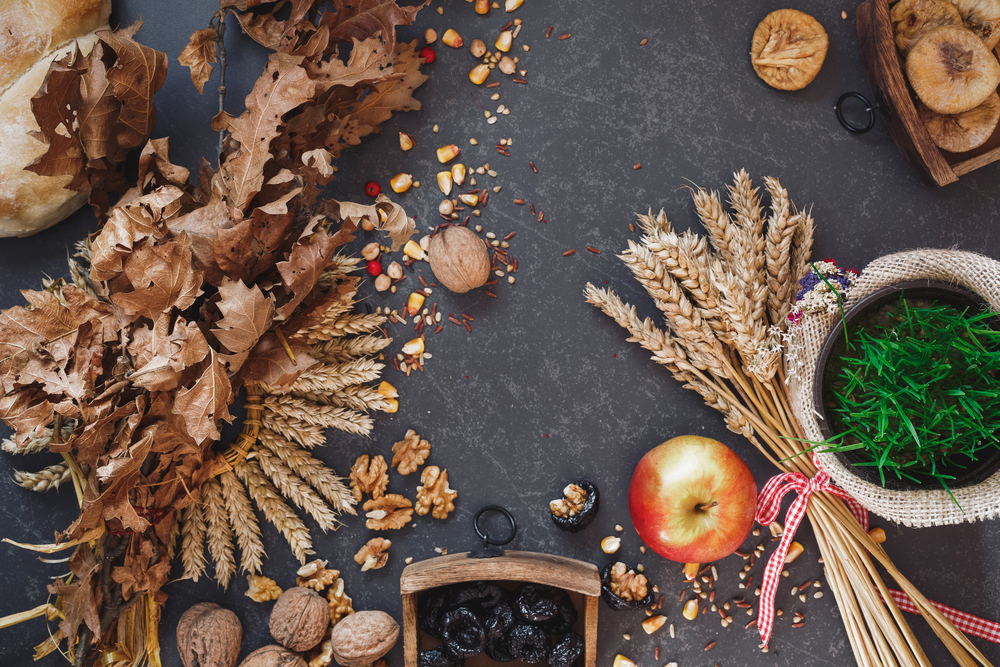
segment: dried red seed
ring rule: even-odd
[[[589,246],[587,246],[587,250],[595,254],[601,254],[601,252],[599,249]]]
[[[443,330],[443,326],[439,325],[435,328],[434,333],[438,333]]]
[[[657,645],[657,647],[654,647],[654,659],[658,661],[659,661],[660,657],[660,649]]]
[[[514,203],[517,205],[524,205],[525,201],[522,199],[514,199]]]
[[[529,161],[529,165],[533,173],[537,173],[538,171],[537,167],[533,164],[535,163]]]
[[[484,293],[488,296],[492,297],[493,298],[497,298],[497,295],[489,291],[485,290],[484,289]],[[494,283],[496,282],[495,280]]]
[[[532,213],[533,217],[536,213],[535,207],[533,203],[529,203],[531,215]]]
[[[509,21],[503,28],[501,28],[500,32],[503,32],[507,30],[513,25],[513,21]]]
[[[571,33],[566,33],[560,36],[559,35],[559,40],[563,40],[567,39],[571,37]]]
[[[716,642],[714,641],[709,643],[709,644],[705,646],[704,651],[706,651],[710,650],[715,646]]]
[[[629,226],[630,232],[634,232],[635,230],[634,224],[630,223],[629,222]]]
[[[429,64],[434,62],[436,58],[436,53],[433,48],[429,46],[425,46],[418,51],[418,56],[424,59],[425,64]]]
[[[793,623],[792,626],[794,628],[799,628],[804,626],[804,622],[799,622],[797,623]]]
[[[513,78],[512,81],[519,84],[526,84],[529,82],[525,79],[521,78]]]
[[[464,319],[462,323],[464,325],[467,330],[468,333],[471,333],[471,327],[468,321],[464,321]]]
[[[466,215],[462,223],[462,227],[467,227],[471,217],[471,216]]]
[[[514,237],[516,233],[514,230],[503,237],[502,241],[507,241]]]
[[[418,276],[418,279],[425,288],[427,287],[427,285],[426,281],[423,276]]]
[[[488,84],[487,84],[486,88],[494,88],[499,86],[501,82],[497,81],[495,81]]]
[[[757,619],[753,619],[745,625],[745,629],[748,629],[756,626],[758,621]]]
[[[634,170],[637,170],[641,168],[641,163],[636,163],[633,167]]]
[[[365,191],[369,196],[376,197],[381,193],[381,189],[379,184],[374,181],[369,181],[365,186]]]
[[[553,25],[549,25],[547,29],[545,35],[547,39],[551,36],[553,29]]]
[[[573,254],[576,252],[575,249],[570,249],[561,254],[563,255],[561,256],[568,256]]]
[[[400,367],[398,359],[394,358],[393,357],[393,362],[395,367],[397,371],[401,370]]]
[[[498,284],[498,280],[494,279],[491,280],[484,283],[484,286],[490,286]]]
[[[544,211],[540,209],[537,215],[537,220],[539,221],[543,220],[544,216]]]

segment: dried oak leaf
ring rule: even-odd
[[[270,12],[262,12],[254,14],[235,14],[244,33],[268,49],[291,54],[299,40],[299,33],[308,34],[316,31],[316,27],[306,16],[313,7],[315,0],[292,0],[290,10],[286,19],[280,20],[275,17],[275,11],[283,8],[284,3],[277,4]],[[251,7],[262,3],[241,3]],[[237,7],[236,8],[246,11],[246,7]]]
[[[100,634],[100,617],[94,588],[96,583],[94,576],[95,572],[99,574],[100,565],[93,556],[93,550],[86,545],[81,545],[75,552],[72,559],[74,563],[74,583],[66,584],[62,578],[47,586],[49,592],[62,598],[61,610],[66,618],[58,625],[64,636],[75,637],[81,624],[85,623],[91,631]]]
[[[266,297],[258,286],[247,287],[241,280],[235,281],[225,278],[219,288],[220,301],[216,304],[222,316],[210,331],[231,354],[222,356],[231,373],[239,370],[251,350],[270,327],[274,314],[273,300]]]
[[[287,341],[296,361],[292,361],[278,337],[273,331],[269,331],[257,343],[233,380],[234,390],[245,383],[260,382],[268,384],[277,392],[287,392],[302,372],[317,362],[309,354],[312,347],[292,340]]]
[[[164,220],[180,210],[184,192],[175,186],[164,186],[151,193],[139,197],[124,205],[117,205],[111,212],[108,220],[92,242],[92,257],[90,278],[94,281],[107,281],[113,279],[123,272],[123,260],[130,256],[138,243],[149,238],[156,240],[164,238],[168,234]]]
[[[242,210],[260,190],[264,180],[264,165],[271,158],[270,142],[280,134],[284,114],[306,102],[314,95],[315,86],[302,66],[302,58],[278,53],[270,56],[265,72],[259,77],[252,91],[246,98],[246,111],[238,118],[225,113],[219,114],[213,121],[213,130],[229,130],[231,139],[239,144],[239,149],[228,156],[221,168],[228,201],[234,208]]]
[[[380,569],[387,563],[388,557],[388,550],[391,546],[391,541],[380,537],[369,540],[355,555],[354,559],[357,564],[361,565],[362,572],[374,569]]]
[[[169,335],[164,335],[169,328],[170,314],[161,314],[160,321],[151,329],[145,326],[134,329],[129,347],[136,369],[129,377],[133,384],[151,391],[171,391],[177,387],[184,370],[201,362],[209,355],[210,347],[197,322],[188,322],[182,317],[177,318]]]
[[[131,292],[118,292],[111,295],[112,301],[126,314],[134,320],[136,316],[156,321],[160,314],[169,312],[173,308],[184,310],[191,306],[201,293],[202,275],[193,269],[191,259],[190,240],[184,232],[175,239],[162,242],[156,245],[145,243],[134,250],[124,261],[123,270],[134,288]]]
[[[328,269],[338,244],[336,238],[322,229],[315,229],[318,219],[305,228],[300,237],[293,246],[287,260],[275,264],[285,285],[294,297],[280,307],[281,318],[286,319],[290,317],[297,306],[306,298],[316,285],[322,273]]]
[[[229,413],[228,407],[232,399],[232,389],[226,370],[214,350],[211,350],[209,365],[192,387],[178,390],[174,403],[173,412],[185,420],[188,432],[197,442],[202,443],[208,440],[218,439],[220,433],[216,425],[219,420],[224,419],[231,422],[233,418]]]
[[[220,199],[195,209],[188,213],[170,220],[168,226],[170,233],[174,235],[186,232],[191,240],[193,267],[203,273],[205,282],[217,287],[221,285],[226,276],[215,259],[214,246],[217,235],[222,231],[233,227],[236,223],[230,214],[228,205]]]
[[[411,25],[418,11],[430,2],[426,0],[420,5],[409,7],[399,7],[394,0],[333,0],[334,11],[321,10],[317,20],[317,27],[329,27],[331,35],[329,40],[334,43],[355,38],[364,39],[381,32],[382,38],[386,41],[387,49],[391,51],[396,47],[395,28],[399,25]]]
[[[112,126],[121,113],[122,102],[115,94],[115,90],[107,75],[108,71],[104,58],[105,52],[103,42],[98,42],[90,54],[80,80],[80,105],[76,107],[79,119],[79,138],[89,160],[108,157],[112,159],[117,152],[117,145],[111,139]]]
[[[417,487],[417,496],[415,507],[417,514],[426,515],[429,511],[435,519],[446,519],[449,513],[455,510],[454,501],[457,497],[457,492],[449,487],[447,470],[441,470],[436,466],[428,466],[422,471],[421,478],[422,486]]]
[[[430,455],[430,444],[426,439],[422,439],[414,430],[410,429],[405,434],[403,440],[396,442],[392,447],[393,455],[392,466],[397,468],[397,472],[404,476],[416,471]]]
[[[308,59],[304,62],[304,66],[309,75],[317,84],[317,96],[335,86],[353,87],[359,84],[368,84],[391,79],[399,79],[404,76],[402,72],[396,72],[393,68],[393,47],[383,44],[382,40],[376,37],[369,37],[363,40],[352,38],[353,43],[350,54],[346,63],[337,56],[337,51],[327,60],[316,60]]]
[[[401,206],[391,201],[387,196],[380,194],[373,205],[363,205],[350,202],[339,202],[332,200],[324,202],[323,212],[334,219],[350,221],[358,225],[363,218],[367,218],[377,229],[386,233],[392,242],[392,251],[398,251],[412,236],[415,231],[415,220],[407,216]],[[380,211],[385,217],[384,222]]]
[[[203,94],[203,89],[205,84],[211,76],[213,70],[212,63],[216,63],[216,32],[212,27],[194,31],[190,37],[189,42],[183,49],[178,57],[178,64],[189,68],[192,82],[199,94]]]
[[[360,455],[349,473],[350,484],[357,502],[361,501],[364,495],[368,495],[373,499],[382,498],[388,485],[388,467],[382,454],[370,459],[369,455]]]
[[[367,518],[366,527],[372,530],[400,529],[412,520],[413,509],[411,501],[398,494],[388,494],[379,498],[366,501],[363,506]]]

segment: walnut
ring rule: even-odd
[[[330,625],[335,626],[345,617],[354,613],[352,603],[352,599],[345,594],[345,587],[343,579],[339,579],[327,591],[328,606],[330,611]]]
[[[236,615],[214,603],[204,602],[193,606],[182,615],[177,626],[177,647],[184,667],[235,667],[238,658],[242,636],[242,627]]]
[[[332,627],[327,629],[323,640],[318,647],[309,653],[308,658],[308,667],[327,667],[332,663],[333,657],[333,651],[331,638],[332,634]]]
[[[311,649],[320,643],[330,622],[330,611],[326,602],[313,590],[303,587],[294,587],[282,594],[272,609],[269,624],[270,632],[277,642],[294,651],[301,652]]]
[[[449,487],[447,470],[442,471],[436,466],[428,466],[422,471],[421,478],[422,486],[417,488],[416,512],[420,515],[426,515],[429,510],[434,518],[446,519],[449,513],[455,510],[454,501],[457,497],[457,492]]]
[[[386,654],[397,642],[399,635],[399,626],[391,616],[381,611],[360,611],[345,619],[333,629],[332,638],[333,651],[336,662],[344,667],[366,667]]]
[[[240,667],[307,667],[306,662],[296,654],[281,646],[274,645],[270,645],[258,649],[251,653],[240,665]]]
[[[381,498],[366,501],[363,507],[367,518],[366,527],[373,530],[399,529],[412,520],[412,502],[398,494],[388,494]]]
[[[388,484],[388,467],[383,456],[377,455],[369,462],[369,455],[362,455],[356,461],[350,472],[350,484],[357,502],[361,502],[363,495],[368,495],[373,499],[378,499],[383,496]]]
[[[397,472],[404,476],[415,472],[418,468],[428,458],[430,451],[430,443],[410,429],[406,433],[403,440],[395,443],[392,448],[393,453],[392,466],[397,467]]]
[[[552,514],[563,518],[574,516],[582,510],[587,498],[587,494],[586,490],[576,484],[570,484],[563,489],[564,498],[551,501],[549,505]]]
[[[641,574],[637,574],[624,563],[618,562],[612,566],[610,573],[610,587],[612,592],[623,600],[630,601],[643,600],[648,594],[647,578]]]
[[[312,589],[318,592],[322,592],[337,580],[340,574],[338,570],[326,569],[327,561],[317,559],[308,563],[300,568],[297,572],[296,585]]]
[[[362,566],[361,570],[365,571],[373,569],[380,569],[385,565],[388,559],[388,550],[391,545],[391,541],[379,537],[368,541],[357,553],[354,557],[355,562]]]
[[[249,587],[245,594],[249,598],[256,602],[264,602],[278,599],[282,595],[283,591],[274,580],[260,575],[248,574],[248,583]]]
[[[487,249],[480,237],[468,227],[453,226],[439,232],[432,237],[428,250],[428,260],[432,271],[438,282],[453,292],[463,293],[484,285],[490,279],[490,261]]]

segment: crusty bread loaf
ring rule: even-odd
[[[64,189],[72,177],[47,177],[24,171],[25,167],[46,150],[46,145],[29,134],[39,129],[31,110],[30,100],[42,85],[51,62],[68,54],[78,45],[83,53],[88,54],[97,40],[96,31],[107,28],[111,0],[0,0],[0,236],[26,236],[46,228],[65,218],[86,201],[87,193]]]

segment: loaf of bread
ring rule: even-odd
[[[68,54],[77,47],[87,55],[97,41],[96,30],[107,29],[111,2],[107,0],[0,0],[0,237],[29,235],[51,226],[71,214],[86,201],[88,193],[69,190],[64,187],[73,179],[69,176],[47,177],[23,169],[47,150],[46,144],[30,135],[39,128],[32,113],[30,101],[42,85],[51,62]]]

